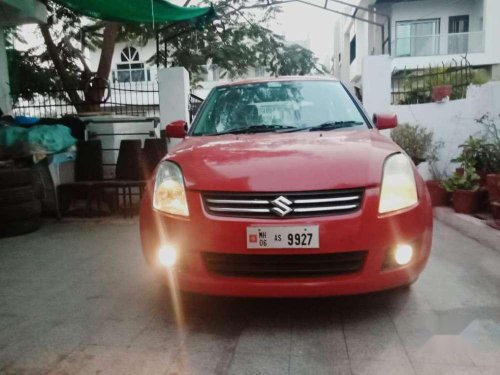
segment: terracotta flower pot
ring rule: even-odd
[[[438,85],[433,87],[432,93],[433,101],[435,102],[439,102],[443,101],[446,97],[451,97],[451,96],[453,89],[452,85]]]
[[[486,187],[487,185],[487,175],[489,175],[485,172],[479,172],[478,174],[480,178],[479,182],[479,186],[482,187]]]
[[[489,194],[489,198],[490,202],[500,202],[500,174],[488,174],[486,177],[486,186]]]
[[[468,214],[472,214],[478,211],[480,207],[480,196],[478,191],[464,190],[455,190],[452,195],[453,205],[455,212],[459,213]]]
[[[490,204],[492,215],[494,220],[497,225],[500,225],[500,202],[492,202]]]
[[[444,189],[440,181],[436,180],[429,181],[425,181],[431,198],[433,208],[434,207],[441,206],[448,206],[450,202],[451,194]]]

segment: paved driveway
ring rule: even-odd
[[[426,271],[410,290],[401,290],[366,296],[343,298],[287,300],[228,299],[191,296],[185,300],[182,311],[177,311],[167,292],[151,279],[139,250],[137,223],[74,222],[47,224],[41,231],[27,236],[0,240],[0,373],[95,374],[344,374],[500,374],[500,254],[482,246],[444,225],[436,223],[433,253]]]

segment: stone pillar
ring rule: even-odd
[[[166,125],[173,121],[180,120],[184,120],[189,123],[189,110],[188,112],[190,90],[189,73],[184,67],[174,67],[170,68],[159,69],[158,74],[159,92],[161,129],[164,129]]]
[[[362,73],[362,88],[363,104],[370,118],[375,113],[383,113],[390,112],[391,98],[391,81],[392,75],[391,58],[387,55],[381,55],[377,56],[365,56],[363,60]]]
[[[8,69],[6,50],[4,31],[1,27],[0,30],[0,109],[6,114],[11,114],[12,108],[10,93],[10,85]]]

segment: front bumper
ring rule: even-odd
[[[432,210],[427,191],[422,192],[419,204],[409,209],[388,215],[378,216],[378,187],[366,188],[362,208],[357,212],[344,215],[294,219],[270,220],[211,216],[204,211],[200,193],[191,191],[187,192],[191,216],[187,219],[175,218],[152,210],[150,194],[145,194],[141,207],[140,226],[143,251],[148,263],[168,282],[183,291],[214,295],[276,297],[309,297],[365,293],[398,287],[413,282],[424,268],[430,252],[432,233]],[[246,254],[298,254],[367,251],[364,266],[358,273],[317,277],[267,278],[223,276],[210,273],[204,264],[202,253],[207,252]],[[247,250],[246,245],[246,228],[253,225],[257,226],[276,225],[318,225],[320,234],[320,249],[289,249]],[[414,258],[407,266],[387,269],[383,266],[387,255],[396,244],[409,243],[413,245],[415,253]],[[167,271],[157,264],[157,251],[162,243],[173,243],[179,251],[180,264],[172,269],[167,278]]]

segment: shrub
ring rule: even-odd
[[[454,162],[460,162],[463,166],[468,165],[472,165],[480,173],[489,173],[494,171],[497,157],[494,145],[488,142],[487,138],[477,138],[470,136],[463,144],[459,146],[462,150],[462,153],[456,158],[451,161]]]
[[[432,101],[433,88],[436,86],[451,85],[452,89],[450,100],[462,99],[466,97],[467,89],[470,84],[478,85],[482,85],[488,82],[491,78],[489,72],[485,69],[474,69],[467,64],[462,69],[457,65],[458,71],[452,66],[429,67],[429,68],[414,72],[410,71],[400,78],[404,89],[404,97],[394,104],[404,104],[427,103]]]
[[[476,121],[484,127],[484,137],[485,141],[489,144],[491,153],[489,163],[489,170],[486,172],[493,173],[500,173],[500,126],[497,126],[495,119],[488,115],[484,115]]]
[[[434,136],[433,132],[418,125],[413,126],[408,124],[402,124],[391,131],[391,139],[397,144],[409,155],[416,165],[424,161],[434,162],[438,160],[437,155],[438,151],[442,146],[442,142],[434,142]]]
[[[479,175],[478,175],[474,166],[470,164],[464,164],[464,172],[460,174],[455,172],[451,177],[441,183],[447,192],[452,192],[456,190],[477,190],[479,186],[478,183],[480,179]]]

